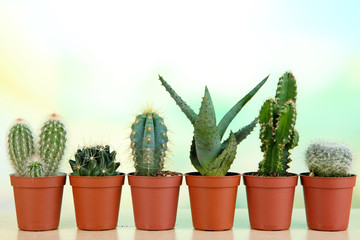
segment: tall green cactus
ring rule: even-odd
[[[289,150],[292,149],[298,145],[299,138],[299,134],[294,128],[296,120],[296,103],[297,87],[295,78],[292,73],[286,72],[279,80],[277,89],[275,99],[267,99],[260,110],[259,121],[261,127],[260,131],[261,149],[264,154],[264,159],[259,164],[259,175],[266,176],[283,176],[287,174],[288,164],[291,162]]]
[[[143,113],[137,116],[134,123],[132,125],[132,130],[130,138],[131,140],[131,146],[135,168],[136,170],[135,175],[144,176],[150,176],[155,174],[159,172],[163,169],[165,156],[166,156],[167,146],[168,139],[166,126],[165,126],[163,118],[157,114],[151,111]]]
[[[70,165],[73,171],[72,175],[79,176],[114,176],[118,174],[117,169],[120,165],[120,163],[116,161],[116,152],[114,151],[111,152],[109,146],[98,145],[93,147],[83,147],[82,149],[78,149],[75,155],[75,160],[69,160]]]
[[[59,167],[60,161],[62,158],[64,153],[66,141],[66,132],[64,124],[59,120],[55,114],[53,114],[51,119],[46,122],[41,129],[39,144],[39,153],[42,163],[43,161],[44,175],[49,176],[55,175]]]
[[[193,165],[199,172],[201,175],[210,176],[224,176],[228,171],[235,158],[237,145],[249,135],[257,123],[257,117],[249,124],[235,133],[231,132],[228,139],[222,142],[221,141],[226,130],[230,123],[243,107],[256,93],[263,85],[268,78],[268,76],[263,80],[252,90],[232,107],[225,115],[217,126],[216,121],[215,111],[208,88],[205,86],[205,92],[199,113],[197,115],[181,98],[160,75],[159,79],[165,88],[173,99],[193,125],[194,129],[194,135],[190,151],[190,158]]]
[[[15,174],[19,176],[28,176],[35,177],[56,175],[61,160],[63,156],[66,142],[66,133],[63,122],[62,124],[56,114],[52,114],[50,120],[47,121],[42,128],[39,141],[39,148],[36,152],[34,145],[34,138],[28,126],[24,123],[22,119],[18,119],[15,125],[10,130],[8,137],[8,144],[9,156],[15,171]],[[39,161],[35,160],[39,157]]]
[[[34,139],[31,131],[28,126],[24,123],[23,119],[17,119],[16,124],[10,129],[8,137],[8,151],[10,160],[17,176],[27,176],[27,166],[29,161],[31,161],[33,156],[35,152],[34,147]]]

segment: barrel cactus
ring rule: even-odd
[[[120,163],[116,161],[116,151],[111,151],[109,146],[98,145],[91,147],[85,147],[78,149],[75,155],[75,160],[69,160],[70,165],[73,171],[72,175],[79,176],[114,176],[118,174],[117,169],[120,165]]]
[[[289,150],[297,146],[299,141],[299,133],[295,130],[296,114],[296,107],[297,87],[295,78],[292,73],[287,72],[279,79],[275,99],[268,99],[263,105],[260,111],[259,119],[260,127],[261,150],[264,154],[263,160],[260,162],[259,167],[258,174],[262,176],[283,176],[287,174],[288,164],[291,162]]]
[[[224,134],[230,123],[243,107],[256,93],[263,85],[269,77],[267,77],[263,80],[244,97],[231,108],[217,125],[216,120],[215,111],[208,88],[205,86],[205,92],[199,113],[198,115],[191,109],[161,76],[159,76],[159,80],[192,124],[194,128],[194,134],[190,151],[190,158],[193,165],[199,172],[201,175],[208,176],[222,176],[226,175],[235,158],[236,154],[237,145],[250,134],[257,123],[258,119],[256,118],[248,125],[242,128],[235,133],[231,132],[227,140],[221,142]]]
[[[349,176],[349,171],[351,166],[352,160],[352,153],[349,147],[341,143],[331,142],[316,142],[311,144],[306,151],[306,164],[310,172],[310,176],[329,177],[344,177]]]
[[[49,120],[42,126],[39,141],[39,149],[35,149],[33,135],[29,127],[24,122],[22,119],[18,119],[15,124],[10,130],[8,137],[8,143],[9,157],[13,166],[17,176],[29,176],[33,177],[48,176],[52,176],[56,175],[62,158],[63,156],[66,144],[66,131],[63,123],[61,122],[56,114],[52,114]]]
[[[142,114],[136,116],[135,122],[132,124],[131,129],[132,129],[130,138],[131,140],[131,146],[134,164],[136,170],[134,175],[143,176],[150,176],[154,175],[158,173],[163,170],[164,164],[164,160],[166,155],[168,138],[167,133],[167,129],[165,125],[162,117],[155,113],[151,111],[146,111]]]

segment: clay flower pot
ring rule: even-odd
[[[63,191],[63,187],[66,181],[66,174],[57,176],[41,177],[21,177],[13,175],[10,175],[11,184],[13,187],[17,218],[18,228],[22,230],[32,231],[49,230],[57,229],[59,224],[60,215]]]
[[[133,205],[134,217],[136,228],[144,230],[165,230],[174,228],[176,219],[179,191],[180,186],[182,182],[182,175],[176,176],[168,176],[164,177],[160,176],[135,176],[133,172],[128,175],[129,184],[131,187],[132,199]]]
[[[300,177],[304,192],[305,205],[307,220],[307,224],[310,229],[328,231],[335,231],[346,230],[348,226],[351,206],[352,195],[356,180],[356,176],[354,175],[347,177],[316,177],[308,176],[308,173],[302,173]]]
[[[267,177],[251,175],[255,173],[244,173],[243,177],[246,188],[249,217],[251,228],[263,230],[284,230],[289,229],[291,221],[295,188],[298,180],[298,175],[294,174],[292,176],[276,177]]]
[[[75,210],[77,226],[79,229],[88,230],[104,230],[113,229],[117,227],[119,209],[122,186],[124,183],[124,173],[119,173],[119,175],[114,176],[94,177],[69,175],[70,181],[70,185],[72,186]]]
[[[186,182],[189,188],[190,201],[191,207],[193,225],[195,229],[202,230],[218,230],[216,231],[232,229],[233,225],[237,193],[237,189],[240,183],[241,174],[237,173],[229,173],[225,176],[202,176],[196,172],[195,172],[185,174]]]

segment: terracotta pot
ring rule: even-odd
[[[32,231],[49,230],[57,229],[59,224],[60,215],[63,191],[63,187],[66,181],[66,174],[57,176],[41,177],[22,177],[10,175],[11,183],[13,187],[17,218],[18,228],[22,230]]]
[[[251,175],[255,173],[244,173],[243,177],[246,188],[249,217],[251,228],[263,230],[284,230],[289,229],[291,221],[295,188],[298,180],[298,175],[294,174],[292,176],[276,177],[267,177]]]
[[[300,177],[304,192],[305,206],[308,226],[310,229],[328,231],[335,231],[346,230],[348,226],[351,206],[352,195],[356,180],[356,176],[354,175],[347,177],[312,177],[308,176],[308,173],[303,173]]]
[[[237,189],[240,183],[241,174],[237,173],[229,173],[225,176],[202,176],[196,172],[195,172],[185,174],[186,182],[189,187],[189,191],[191,208],[193,225],[195,229],[202,230],[216,230],[218,231],[231,229],[233,225],[237,193]]]
[[[147,230],[165,230],[174,228],[176,219],[178,200],[179,192],[179,188],[182,182],[182,175],[176,176],[158,177],[136,176],[131,173],[128,176],[129,184],[131,188],[133,207],[135,224],[138,229]]]
[[[88,230],[103,230],[114,229],[117,225],[120,201],[122,186],[124,183],[124,173],[120,173],[119,175],[113,176],[96,177],[80,176],[69,175],[71,187],[72,186],[75,210],[77,226],[79,229]]]

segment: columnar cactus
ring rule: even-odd
[[[62,158],[64,153],[66,141],[66,133],[65,128],[63,123],[57,119],[57,116],[53,114],[51,119],[46,122],[41,129],[40,139],[39,144],[39,153],[42,163],[43,161],[44,175],[49,176],[53,175],[57,172],[59,165],[60,161]]]
[[[296,81],[292,73],[286,72],[279,80],[277,89],[275,99],[267,99],[260,110],[259,121],[261,127],[260,131],[261,149],[264,154],[264,158],[259,165],[259,175],[266,176],[283,176],[287,174],[288,164],[291,162],[289,150],[292,149],[298,145],[299,138],[299,134],[294,128],[296,120],[296,100],[297,90]]]
[[[224,134],[230,123],[243,107],[256,93],[263,85],[269,77],[267,77],[263,80],[243,98],[230,109],[219,123],[217,126],[216,121],[215,111],[208,88],[205,86],[205,92],[199,113],[197,115],[181,98],[161,76],[159,76],[159,80],[192,124],[194,128],[194,135],[190,151],[190,158],[193,165],[199,172],[201,175],[212,176],[222,176],[226,175],[235,158],[237,145],[248,136],[256,125],[258,119],[256,118],[249,124],[235,133],[231,132],[229,138],[221,143]]]
[[[8,147],[9,157],[11,161],[13,167],[17,176],[27,176],[27,170],[28,162],[30,162],[35,152],[34,147],[34,139],[31,131],[28,126],[24,123],[23,119],[17,119],[16,123],[10,130],[8,137]]]
[[[70,160],[69,162],[73,172],[72,174],[76,176],[114,176],[118,174],[117,169],[120,165],[120,163],[116,161],[116,152],[114,151],[110,152],[110,148],[107,144],[106,146],[100,145],[92,147],[83,147],[82,149],[78,149],[75,155],[75,160]]]
[[[349,176],[349,171],[351,166],[352,160],[352,153],[349,147],[343,144],[334,142],[316,142],[311,144],[306,151],[306,164],[310,172],[310,176],[329,177],[344,177]]]
[[[134,164],[136,170],[134,175],[145,176],[149,176],[154,175],[162,170],[164,165],[164,160],[166,155],[168,138],[167,133],[167,129],[165,125],[162,117],[155,113],[151,111],[143,113],[137,116],[131,128],[132,130],[130,138]]]
[[[56,175],[61,160],[63,156],[66,142],[66,133],[63,122],[61,123],[56,114],[52,114],[51,119],[46,122],[42,128],[39,141],[39,148],[36,152],[34,145],[34,138],[28,126],[24,123],[22,119],[18,119],[15,125],[10,130],[8,137],[8,147],[10,159],[15,170],[15,174],[19,176],[30,176],[35,177]],[[35,160],[39,157],[39,161]]]

